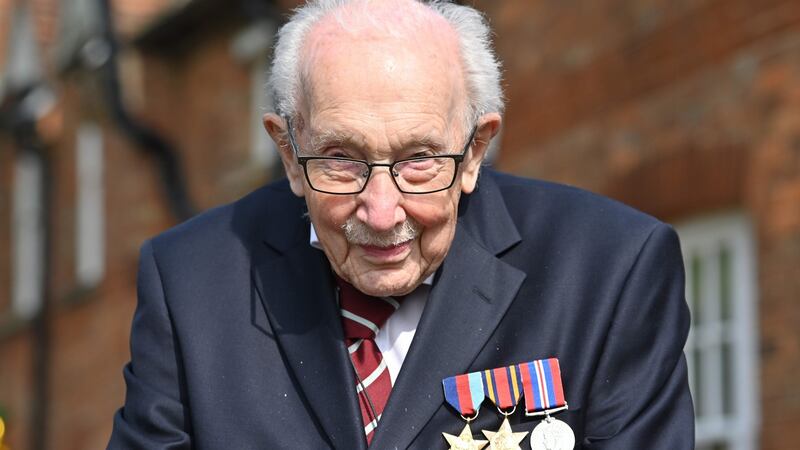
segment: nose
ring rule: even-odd
[[[390,172],[381,167],[373,169],[371,176],[364,190],[358,195],[359,205],[356,214],[358,219],[375,231],[380,232],[388,231],[405,221],[406,215],[401,203],[403,197],[392,179]]]

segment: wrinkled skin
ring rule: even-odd
[[[292,118],[295,137],[302,154],[338,155],[384,163],[434,151],[445,153],[461,152],[470,130],[464,126],[466,89],[455,35],[443,20],[441,26],[425,27],[412,37],[385,36],[373,31],[366,36],[343,33],[335,22],[323,20],[309,32],[302,51],[303,85],[298,114]],[[363,193],[352,195],[331,195],[311,190],[288,142],[284,119],[274,114],[264,115],[264,126],[277,143],[293,193],[306,199],[310,216],[326,255],[334,271],[361,291],[371,295],[402,295],[411,291],[440,266],[450,247],[455,232],[458,202],[461,194],[471,192],[475,187],[481,162],[490,139],[497,133],[500,123],[500,114],[489,113],[478,119],[476,136],[453,186],[446,191],[421,195],[399,193],[386,168],[375,168]],[[376,234],[389,232],[411,217],[420,228],[416,238],[398,245],[386,247],[349,243],[341,226],[349,219],[359,221]]]

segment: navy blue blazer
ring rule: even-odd
[[[447,376],[549,357],[559,357],[569,410],[555,415],[574,429],[578,449],[693,449],[693,414],[683,349],[689,326],[682,260],[677,236],[669,226],[616,202],[574,188],[512,177],[483,169],[477,191],[461,199],[455,241],[438,272],[414,338],[370,448],[381,449],[446,449],[442,431],[458,435],[464,423],[444,401],[441,380]],[[124,406],[116,413],[109,449],[366,449],[351,368],[331,287],[330,267],[323,253],[309,246],[309,228],[303,200],[293,196],[284,180],[260,189],[232,204],[211,210],[146,242],[142,248],[138,281],[138,304],[131,331],[131,361],[124,369],[127,392]],[[481,429],[496,431],[502,418],[487,401],[471,428],[479,438]],[[529,431],[539,422],[519,409],[510,419],[514,431]]]

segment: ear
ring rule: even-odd
[[[305,179],[302,168],[297,162],[296,157],[289,141],[286,121],[279,115],[272,113],[267,113],[262,118],[263,124],[265,129],[277,146],[292,192],[299,197],[304,197]]]
[[[491,139],[495,137],[499,131],[502,119],[499,113],[489,113],[484,115],[479,119],[471,151],[467,152],[467,156],[462,164],[461,185],[461,189],[463,193],[468,194],[472,192],[476,186],[481,164],[487,152]]]

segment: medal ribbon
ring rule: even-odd
[[[486,396],[501,410],[506,410],[515,407],[522,392],[520,384],[520,377],[518,365],[513,365],[483,371],[482,375],[484,383]]]
[[[517,365],[521,376],[525,400],[526,413],[531,413],[559,408],[566,405],[562,383],[559,362],[557,358],[548,358],[550,359],[539,360],[523,363]]]
[[[447,402],[461,414],[465,418],[472,417],[477,414],[481,404],[485,398],[483,379],[480,371],[471,373],[454,376],[442,380],[445,398]]]

